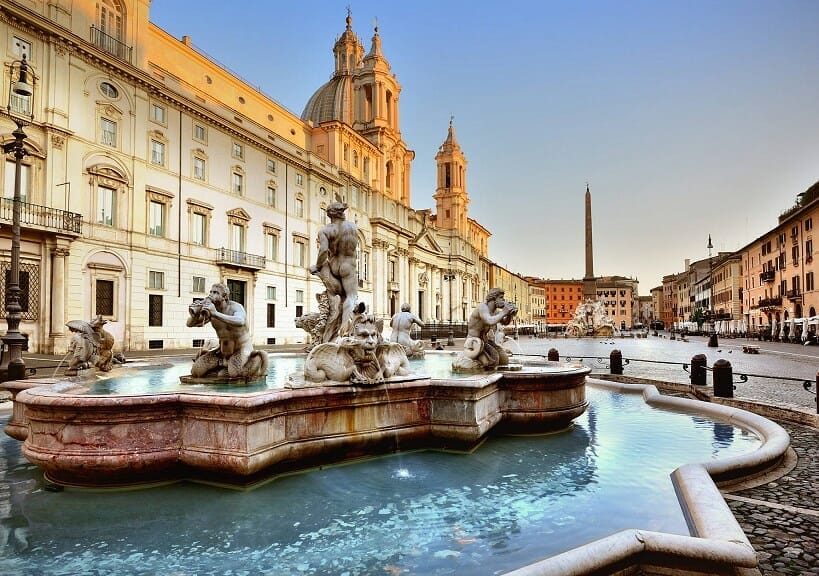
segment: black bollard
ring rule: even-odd
[[[611,374],[616,375],[623,375],[623,368],[622,355],[621,350],[615,349],[610,352],[610,370]]]
[[[706,386],[706,369],[707,359],[704,354],[697,354],[692,357],[691,362],[691,371],[690,376],[691,384],[693,385]]]
[[[716,331],[712,331],[709,337],[708,343],[708,347],[718,347],[718,339]]]
[[[718,359],[712,366],[714,397],[733,398],[733,375],[731,363],[724,359]]]
[[[559,354],[558,350],[554,348],[550,348],[547,354],[547,359],[550,361],[559,361]]]

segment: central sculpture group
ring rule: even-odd
[[[392,333],[389,342],[382,337],[383,321],[368,312],[364,303],[358,301],[358,279],[356,260],[359,240],[357,225],[345,219],[346,204],[334,201],[325,211],[331,221],[318,231],[319,249],[315,264],[310,267],[311,274],[319,276],[326,290],[316,296],[319,310],[297,319],[297,325],[309,332],[312,342],[304,367],[304,381],[316,384],[340,384],[373,385],[393,377],[410,375],[408,357],[423,355],[423,342],[410,338],[413,325],[424,326],[423,321],[411,312],[408,303],[391,320]],[[217,347],[202,349],[194,360],[190,376],[182,381],[252,381],[265,379],[268,368],[268,354],[254,349],[245,311],[240,303],[230,300],[228,288],[223,283],[215,283],[207,297],[190,305],[187,327],[201,327],[210,322],[216,332],[219,343]],[[454,372],[474,372],[492,370],[508,363],[507,353],[495,340],[494,336],[517,315],[517,306],[504,300],[504,291],[498,287],[488,291],[485,302],[478,305],[469,317],[467,335],[462,353],[457,356],[452,365]]]

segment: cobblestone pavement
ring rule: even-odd
[[[546,355],[551,347],[557,349],[561,356],[590,356],[586,361],[598,372],[607,370],[606,362],[612,348],[621,350],[623,357],[631,360],[625,367],[625,374],[687,384],[689,376],[678,363],[688,363],[694,354],[706,354],[708,366],[720,357],[731,361],[737,383],[739,373],[766,375],[774,378],[751,377],[736,384],[735,397],[809,414],[816,414],[815,385],[819,364],[819,347],[724,338],[716,349],[707,347],[707,338],[691,337],[687,342],[671,341],[667,338],[619,339],[603,341],[556,338],[540,339],[522,337],[516,343],[521,353]],[[785,464],[762,480],[723,488],[725,499],[757,552],[761,576],[819,576],[819,429],[781,419],[777,421],[790,434],[795,463]],[[51,376],[60,360],[52,356],[25,356],[27,366],[41,366],[38,375]],[[742,354],[742,345],[759,345],[760,354]],[[802,381],[813,381],[812,390],[804,390]],[[175,351],[175,355],[184,355],[185,351]],[[669,363],[657,364],[640,360]]]
[[[782,477],[757,487],[732,491],[724,495],[727,502],[757,552],[761,571],[764,576],[796,575],[819,575],[819,431],[810,427],[779,422],[791,436],[791,445],[798,459],[795,468]]]

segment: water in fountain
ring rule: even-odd
[[[453,574],[500,573],[622,529],[635,527],[687,535],[688,531],[668,474],[682,463],[749,452],[759,444],[755,437],[739,429],[698,416],[652,409],[637,395],[612,393],[590,386],[590,408],[568,432],[546,436],[493,438],[469,455],[427,451],[404,454],[404,464],[396,468],[393,457],[372,459],[355,465],[335,466],[281,478],[251,491],[231,491],[207,485],[183,483],[134,492],[44,491],[42,474],[20,456],[20,444],[6,437],[0,444],[8,466],[0,468],[0,482],[9,489],[0,491],[0,526],[8,538],[0,551],[0,574],[48,574],[52,576],[103,573],[129,575],[152,573],[238,574],[244,571],[284,574],[374,574],[378,573]]]

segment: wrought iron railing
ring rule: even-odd
[[[66,231],[81,234],[83,218],[81,214],[39,205],[32,204],[25,202],[20,202],[20,225],[32,225],[54,230]],[[0,203],[0,221],[13,222],[13,199],[4,197]]]
[[[231,250],[224,248],[220,248],[218,251],[217,260],[219,263],[230,264],[258,269],[263,269],[265,266],[265,257],[239,251]]]
[[[93,25],[91,27],[91,42],[98,47],[116,57],[129,63],[132,63],[132,48],[114,37],[109,35]]]
[[[792,299],[796,299],[800,297],[801,293],[800,289],[797,288],[795,289],[788,290],[786,294],[787,298]]]
[[[761,308],[777,307],[781,306],[782,302],[781,296],[777,297],[760,299],[758,302],[758,307]]]

